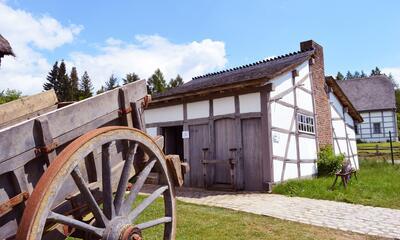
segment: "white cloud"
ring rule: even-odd
[[[103,45],[99,47],[100,53],[96,55],[79,52],[71,53],[70,58],[66,65],[76,65],[79,71],[87,70],[96,88],[98,88],[108,79],[111,74],[115,74],[120,78],[124,77],[126,73],[133,72],[137,73],[142,78],[148,78],[158,67],[163,72],[167,80],[174,77],[178,74],[182,75],[184,81],[189,81],[192,77],[222,68],[227,62],[225,51],[225,44],[220,41],[215,41],[208,39],[181,44],[176,44],[171,42],[165,38],[155,35],[137,35],[133,42],[124,42],[118,39],[112,38],[107,39]]]
[[[383,73],[388,74],[386,75],[392,74],[395,81],[400,85],[400,67],[386,67],[388,68],[383,68],[382,71]]]
[[[136,35],[132,41],[125,42],[116,38],[109,38],[99,45],[87,44],[92,48],[96,46],[95,53],[87,51],[83,52],[73,52],[66,56],[59,56],[59,59],[65,59],[68,69],[75,65],[80,75],[87,70],[97,90],[113,73],[121,79],[128,72],[135,72],[142,78],[148,78],[159,67],[168,80],[180,73],[185,81],[189,81],[192,77],[223,68],[227,62],[224,42],[207,39],[179,44],[170,42],[167,38],[155,35]],[[1,62],[0,73],[0,90],[10,88],[21,90],[25,94],[32,94],[42,91],[42,86],[48,72],[52,66],[46,57],[46,53],[73,41],[83,28],[82,26],[72,25],[63,25],[54,18],[46,15],[42,16],[34,16],[26,11],[9,7],[4,1],[0,0],[0,33],[9,40],[17,57],[6,56]]]
[[[55,19],[49,16],[34,16],[28,12],[18,9],[14,9],[6,5],[6,3],[0,1],[0,13],[1,19],[0,24],[1,34],[8,39],[16,55],[15,58],[7,56],[2,60],[2,64],[0,70],[0,89],[13,88],[23,91],[24,94],[29,94],[41,91],[43,83],[47,73],[51,67],[48,61],[43,54],[44,51],[53,50],[65,44],[73,41],[76,36],[83,28],[82,26],[72,25],[64,26]]]

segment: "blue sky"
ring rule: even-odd
[[[40,55],[47,64],[34,63],[42,68],[34,77],[29,89],[37,91],[42,83],[38,83],[46,67],[53,64],[55,60],[64,59],[71,65],[78,65],[78,71],[90,70],[95,81],[97,86],[104,80],[103,75],[108,75],[106,71],[101,72],[93,69],[98,62],[110,61],[111,56],[120,58],[121,63],[128,62],[137,56],[144,61],[132,64],[132,71],[140,72],[143,78],[147,78],[157,62],[169,78],[182,71],[186,81],[194,74],[202,74],[206,72],[231,67],[298,50],[300,41],[312,39],[324,46],[326,74],[334,74],[338,71],[355,70],[364,70],[369,73],[370,69],[377,66],[393,73],[400,81],[400,13],[400,1],[330,1],[329,3],[320,1],[195,1],[98,1],[10,0],[2,3],[8,7],[7,11],[23,11],[39,22],[44,16],[55,20],[67,31],[72,32],[72,36],[55,41],[53,47],[43,47],[32,41],[26,40],[24,45]],[[118,69],[118,62],[112,64],[115,68],[107,68],[108,72],[122,76],[128,68]],[[129,57],[120,53],[141,49],[140,55],[136,53]],[[176,64],[163,64],[178,57],[184,61]],[[6,85],[0,83],[0,88],[15,87],[9,81]],[[0,33],[6,36],[0,22]],[[58,30],[51,29],[56,36]],[[110,52],[116,53],[107,58]],[[151,51],[150,58],[146,51]],[[185,57],[178,54],[184,52]],[[9,29],[5,32],[15,31]],[[23,52],[23,47],[18,48]]]

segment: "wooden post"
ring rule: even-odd
[[[237,94],[234,98],[235,108],[235,116],[236,144],[237,152],[235,153],[236,159],[235,157],[236,164],[235,175],[237,176],[235,179],[235,189],[240,189],[240,190],[244,188],[244,158],[242,148],[243,144],[242,143],[242,126],[240,116],[240,108],[239,97]]]
[[[297,115],[298,111],[297,98],[297,89],[296,87],[293,89],[294,105],[294,113],[295,127],[294,132],[295,132],[296,152],[297,168],[298,178],[302,177],[301,176],[300,156],[299,136],[298,123],[298,119]],[[296,86],[296,79],[294,78],[298,75],[297,70],[293,70],[292,73],[292,85],[295,86]]]
[[[392,142],[391,131],[389,131],[389,135],[390,141],[389,139],[390,143],[390,147],[391,155],[392,165],[394,165],[394,160],[393,149]]]
[[[53,139],[52,134],[51,134],[47,117],[42,117],[35,119],[35,126],[37,129],[39,137],[36,150],[37,154],[42,154],[44,155],[47,166],[49,166],[51,162],[55,159],[56,155],[55,149],[58,145]]]

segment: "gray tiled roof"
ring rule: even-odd
[[[347,80],[337,81],[340,86],[355,107],[359,111],[369,111],[373,110],[394,109],[396,108],[395,96],[394,87],[391,81],[387,76],[383,75],[378,75],[376,76]]]
[[[263,78],[267,79],[271,79],[287,71],[292,69],[307,60],[313,55],[314,51],[313,49],[307,49],[309,50],[300,51],[265,60],[218,72],[212,73],[197,77],[195,77],[190,81],[179,87],[171,89],[163,93],[155,94],[153,98],[161,98],[185,93],[198,91],[231,84],[236,84],[244,82]]]

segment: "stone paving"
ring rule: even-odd
[[[359,233],[391,238],[400,239],[400,210],[374,207],[338,202],[295,197],[289,197],[275,194],[259,193],[241,192],[237,193],[229,192],[205,191],[200,189],[193,189],[181,188],[177,190],[177,198],[182,201],[190,203],[219,207],[263,215],[314,225]]]

